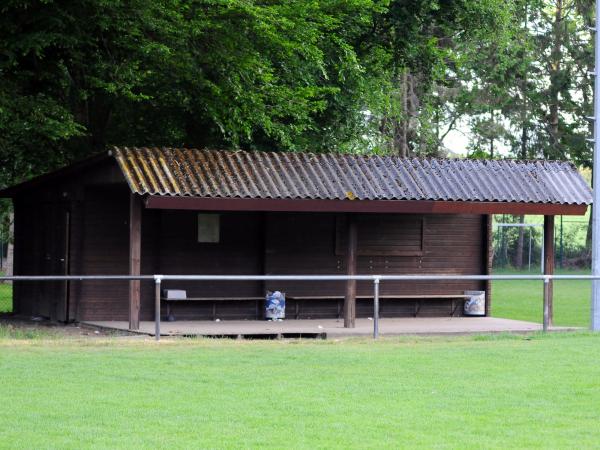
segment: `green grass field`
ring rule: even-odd
[[[12,310],[12,286],[8,284],[0,283],[0,313],[11,312]]]
[[[494,281],[492,288],[492,316],[530,321],[542,323],[543,307],[543,283],[539,281]],[[554,281],[554,325],[588,327],[590,320],[591,281]],[[557,273],[566,274],[589,274],[590,271],[558,270]],[[515,272],[496,270],[494,274],[506,274]]]
[[[155,341],[123,338],[66,338],[56,331],[0,327],[0,397],[4,401],[0,413],[0,448],[463,448],[600,448],[600,364],[600,336],[587,333],[517,336],[388,338],[375,342],[368,338],[339,341],[229,341],[186,339]],[[493,316],[541,322],[542,282],[493,282]],[[562,282],[555,285],[555,324],[588,326],[590,282]],[[0,285],[0,300],[9,293],[10,286]]]
[[[600,337],[587,334],[564,335],[436,338],[298,342],[177,340],[160,342],[121,340],[15,339],[0,331],[0,399],[0,448],[447,448],[597,448],[600,442],[600,364]]]

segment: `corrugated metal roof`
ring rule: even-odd
[[[480,160],[415,158],[403,158],[395,156],[228,151],[158,148],[115,148],[114,155],[133,192],[140,194],[221,198],[300,199],[420,200],[516,202],[591,205],[591,190],[574,165],[568,162],[548,161]]]

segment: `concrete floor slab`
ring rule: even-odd
[[[349,329],[343,328],[343,320],[329,319],[320,320],[288,320],[277,322],[244,320],[240,321],[189,321],[161,322],[161,335],[170,336],[250,336],[269,335],[291,337],[305,335],[328,337],[359,336],[370,336],[373,332],[373,321],[368,319],[357,319],[355,328]],[[454,317],[452,318],[386,318],[380,320],[380,335],[384,336],[421,334],[425,335],[494,333],[507,332],[518,333],[538,331],[542,329],[541,324],[523,321],[489,317]],[[92,321],[85,324],[106,328],[128,330],[128,321]],[[154,321],[142,321],[139,332],[154,336]],[[568,331],[576,328],[554,327],[555,331]]]

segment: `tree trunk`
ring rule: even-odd
[[[390,146],[392,152],[397,154],[402,157],[406,157],[410,156],[411,150],[411,142],[416,143],[418,137],[415,123],[415,119],[418,115],[419,100],[415,92],[416,90],[417,78],[405,70],[400,76],[398,82],[399,100],[402,113],[400,117],[393,117],[392,120],[391,132],[393,133]]]
[[[400,93],[401,108],[403,116],[397,122],[395,127],[394,140],[393,144],[395,153],[402,157],[408,157],[408,128],[409,124],[408,101],[408,94],[409,90],[408,83],[408,75],[407,71],[404,71],[401,76],[399,89]]]
[[[585,247],[585,256],[591,260],[592,246],[592,227],[593,205],[590,205],[589,210],[588,228],[587,229]],[[583,101],[583,109],[586,116],[593,116],[593,96],[588,95],[588,89],[581,89]],[[586,73],[594,72],[595,65],[593,57],[587,59]],[[594,27],[594,18],[590,15],[584,15],[584,21],[587,27]],[[588,136],[594,136],[594,121],[588,121]],[[594,85],[594,78],[588,74],[589,79],[584,82]],[[593,182],[595,170],[592,167],[591,176],[591,184],[593,187]],[[593,4],[591,4],[589,8],[593,9]],[[564,261],[560,263],[564,265]]]
[[[490,159],[493,159],[494,157],[494,140],[493,133],[490,133]],[[492,109],[490,110],[491,128],[493,128],[495,118],[494,115],[494,110]]]
[[[4,262],[4,267],[3,269],[5,276],[14,276],[14,238],[13,240],[14,232],[14,213],[11,213],[9,217],[10,222],[9,229],[9,235],[7,252],[7,256]],[[7,282],[8,284],[12,284],[12,282]]]
[[[554,42],[552,46],[550,62],[550,100],[548,122],[549,122],[550,142],[550,148],[544,151],[544,158],[557,158],[560,156],[559,147],[559,96],[561,88],[561,78],[560,74],[562,54],[562,32],[563,10],[563,0],[556,0],[555,7],[555,15],[554,22],[552,26],[553,31],[552,33]]]
[[[518,238],[516,251],[514,263],[515,268],[519,269],[523,269],[523,255],[524,239],[525,229],[522,225],[518,230]],[[519,224],[524,224],[524,215],[519,215]]]
[[[526,92],[527,78],[527,71],[525,71],[521,85],[522,103],[521,114],[522,130],[520,146],[520,159],[524,160],[527,159],[528,130],[527,117],[527,96]],[[517,269],[521,270],[523,267],[523,252],[525,228],[522,225],[518,230],[518,237],[514,265]],[[525,219],[524,215],[519,215],[519,224],[523,225],[525,223]]]
[[[501,256],[502,264],[507,265],[509,264],[508,253],[508,238],[506,232],[506,227],[502,227],[500,228],[501,236],[501,243],[500,254]],[[506,215],[502,214],[502,223],[506,223]]]

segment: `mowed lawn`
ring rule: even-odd
[[[158,344],[152,341],[112,340],[26,339],[0,338],[0,399],[0,447],[13,448],[462,448],[597,448],[600,444],[600,336],[574,333],[570,335],[383,339],[374,343],[371,339],[342,341],[253,341],[165,340]]]
[[[8,312],[12,312],[12,286],[4,283],[0,283],[0,313]]]
[[[492,288],[492,316],[529,321],[541,323],[543,311],[543,281],[531,281],[511,280],[509,281],[494,281]],[[554,281],[554,324],[560,326],[566,326],[589,327],[590,321],[590,308],[591,282],[586,280],[578,281]],[[589,274],[591,271],[557,270],[556,274]],[[507,274],[515,272],[495,270],[493,274]]]

